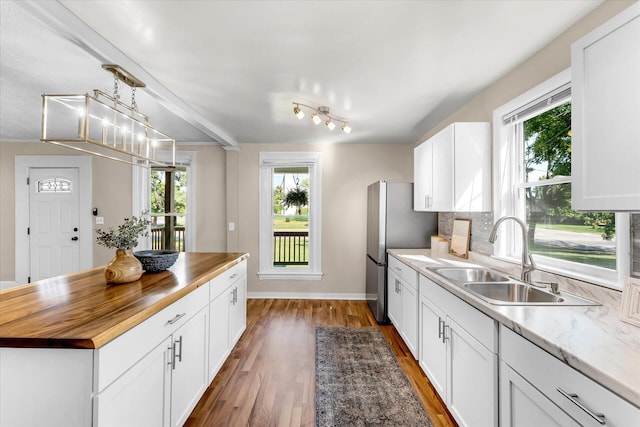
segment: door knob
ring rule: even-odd
[[[77,241],[79,240],[78,236],[75,236],[70,239],[73,241]]]

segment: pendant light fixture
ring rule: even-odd
[[[330,109],[326,106],[320,106],[316,108],[302,103],[293,102],[294,107],[293,110],[294,114],[298,119],[302,119],[305,115],[300,106],[310,109],[312,111],[311,118],[315,125],[319,124],[323,121],[322,117],[326,118],[325,124],[329,130],[334,130],[336,126],[336,122],[342,123],[341,130],[348,135],[351,131],[348,120],[330,114]]]
[[[70,148],[75,150],[134,165],[148,167],[152,164],[163,166],[175,166],[175,140],[151,126],[149,122],[149,117],[139,112],[135,98],[136,88],[145,88],[144,83],[118,65],[106,64],[101,67],[114,74],[114,88],[112,96],[96,89],[93,94],[67,94],[59,95],[43,94],[42,128],[41,141]],[[123,82],[132,88],[131,106],[120,101],[119,82]],[[156,161],[156,151],[160,149],[170,150],[172,154],[172,163]],[[144,160],[142,163],[126,158],[105,154],[103,149]],[[98,152],[97,146],[102,147]]]

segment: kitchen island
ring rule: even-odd
[[[246,325],[246,253],[183,253],[170,269],[159,273],[145,274],[138,281],[120,285],[107,284],[101,267],[0,291],[0,425],[66,425],[181,425],[224,361]]]

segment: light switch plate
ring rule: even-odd
[[[104,217],[96,217],[95,220],[95,222],[97,225],[104,224]]]
[[[231,232],[235,231],[235,223],[233,222],[229,222],[228,225],[228,230]]]

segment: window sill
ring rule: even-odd
[[[323,273],[307,272],[293,272],[289,273],[281,272],[265,271],[267,272],[258,272],[259,280],[298,280],[302,281],[321,280],[323,276]]]

